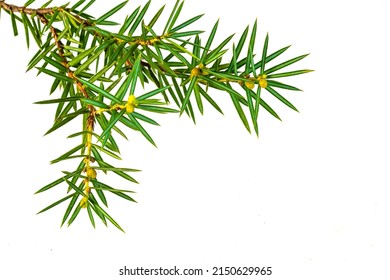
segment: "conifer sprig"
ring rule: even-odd
[[[151,1],[137,7],[120,24],[112,20],[113,16],[127,5],[125,1],[98,17],[87,14],[88,10],[96,0],[81,0],[72,5],[52,6],[52,0],[37,8],[31,8],[36,0],[30,0],[23,6],[17,6],[0,0],[0,9],[9,14],[15,37],[23,31],[28,48],[33,38],[39,49],[28,64],[28,70],[34,69],[53,78],[50,93],[58,94],[56,98],[35,102],[39,104],[56,104],[54,125],[45,134],[54,132],[76,119],[83,122],[83,129],[72,134],[68,138],[80,137],[81,143],[52,161],[56,163],[67,160],[73,160],[78,164],[73,171],[67,171],[58,179],[39,189],[38,194],[59,186],[65,186],[64,197],[42,209],[39,214],[65,202],[67,206],[61,223],[71,225],[85,207],[91,223],[95,228],[95,218],[100,219],[106,226],[109,222],[123,231],[119,224],[103,209],[109,205],[105,194],[111,193],[134,203],[132,191],[116,188],[105,182],[103,174],[113,173],[132,183],[138,183],[131,174],[140,170],[128,168],[118,168],[108,163],[105,158],[121,159],[116,137],[120,136],[126,138],[129,133],[139,133],[155,147],[156,143],[144,125],[159,125],[154,118],[159,114],[171,113],[186,114],[195,122],[197,109],[202,116],[205,109],[204,103],[208,103],[219,112],[224,113],[212,96],[222,91],[231,99],[239,117],[247,130],[259,135],[258,120],[260,110],[264,110],[276,118],[281,119],[274,109],[264,101],[263,95],[269,94],[291,109],[298,111],[295,106],[282,95],[283,90],[300,91],[295,87],[281,82],[277,79],[308,73],[313,70],[292,70],[287,68],[304,58],[307,54],[293,58],[269,67],[269,63],[283,54],[290,46],[272,52],[269,48],[269,37],[267,33],[261,48],[257,43],[257,22],[244,30],[237,42],[233,42],[233,34],[221,42],[215,42],[219,21],[215,23],[208,36],[202,35],[203,31],[191,27],[204,15],[198,15],[183,21],[180,16],[185,1],[177,0],[166,22],[161,22],[160,17],[164,11],[165,5],[153,15],[147,16]],[[139,87],[147,83],[155,87],[147,93]]]

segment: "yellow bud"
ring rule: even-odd
[[[95,169],[91,168],[88,168],[86,173],[88,178],[95,179],[97,177],[97,173]]]
[[[129,95],[127,103],[135,105],[139,104],[138,103],[136,97],[133,95]]]
[[[207,70],[209,69],[202,63],[200,63],[197,68],[199,71],[196,76],[204,75],[205,76],[209,75],[209,72]]]
[[[267,75],[265,74],[262,75],[257,78],[257,79],[261,88],[266,88],[268,84],[267,79],[266,81]]]
[[[260,79],[259,84],[261,88],[266,88],[268,84],[266,79]]]
[[[254,82],[250,81],[246,81],[245,84],[246,87],[250,89],[253,89],[255,87]]]
[[[136,108],[138,106],[138,102],[135,96],[134,95],[130,95],[128,98],[128,100],[125,106],[126,110],[127,113],[131,113],[134,112],[135,106]]]
[[[81,201],[80,200],[80,205],[82,208],[86,208],[88,203],[88,197],[83,197]]]
[[[126,103],[126,112],[129,113],[133,113],[134,111],[134,105],[128,103],[127,105]]]
[[[199,68],[193,68],[191,71],[191,77],[195,77],[193,76],[198,77],[201,73],[201,72]]]

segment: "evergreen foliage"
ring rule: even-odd
[[[166,23],[158,21],[166,6],[162,6],[148,21],[146,16],[152,2],[147,2],[130,13],[121,24],[112,21],[111,17],[125,6],[128,0],[120,4],[98,17],[88,14],[88,9],[96,0],[81,0],[72,5],[52,6],[52,0],[37,8],[31,8],[36,0],[30,0],[21,7],[0,0],[0,10],[9,14],[15,36],[24,34],[28,48],[33,41],[38,45],[39,49],[28,64],[28,70],[36,69],[40,73],[50,76],[54,80],[49,91],[60,95],[36,104],[55,104],[57,108],[53,125],[46,134],[53,132],[77,119],[83,123],[83,129],[72,134],[69,138],[80,137],[81,143],[52,161],[56,163],[66,160],[74,160],[77,166],[74,170],[63,173],[59,179],[39,189],[36,193],[42,193],[60,185],[65,186],[65,196],[39,212],[44,212],[62,203],[68,203],[61,223],[71,225],[84,207],[87,212],[91,223],[95,228],[95,218],[100,219],[105,225],[111,223],[123,232],[121,226],[106,212],[107,203],[106,194],[111,193],[134,203],[132,191],[114,188],[96,173],[113,173],[132,183],[137,183],[132,174],[139,170],[115,167],[106,162],[105,158],[109,157],[120,160],[116,138],[120,136],[125,138],[128,133],[139,133],[153,145],[157,145],[143,124],[158,125],[155,116],[168,113],[185,114],[195,121],[195,111],[204,112],[204,104],[208,103],[219,112],[224,113],[212,96],[222,91],[231,100],[241,121],[247,130],[259,134],[258,123],[259,111],[264,110],[279,120],[279,115],[263,99],[263,94],[270,94],[282,103],[297,112],[297,108],[280,93],[284,90],[299,91],[296,87],[280,82],[281,78],[307,73],[312,70],[285,71],[285,68],[305,58],[307,54],[296,57],[269,67],[268,63],[282,55],[290,46],[274,51],[268,49],[269,35],[265,37],[262,47],[255,46],[257,35],[257,20],[252,27],[248,26],[239,37],[237,43],[232,43],[233,35],[218,43],[214,41],[219,25],[218,20],[207,37],[200,36],[203,31],[190,27],[203,16],[199,15],[183,21],[178,21],[185,1],[177,0]],[[153,84],[155,89],[144,93],[140,85]],[[116,32],[109,31],[107,26],[115,26]],[[231,54],[228,58],[228,45],[231,45]]]

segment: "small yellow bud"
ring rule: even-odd
[[[200,63],[197,68],[198,68],[199,72],[197,76],[201,75],[205,76],[209,75],[209,72],[207,70],[209,69],[202,63]]]
[[[129,95],[127,103],[134,104],[132,105],[137,105],[138,103],[136,97],[133,95]]]
[[[97,174],[96,170],[92,168],[88,168],[86,174],[88,178],[95,179],[97,176]]]
[[[262,88],[266,88],[268,85],[268,84],[267,80],[263,79],[261,79],[259,83],[259,84]]]
[[[268,84],[266,79],[260,79],[259,84],[261,88],[266,88]]]
[[[197,77],[201,74],[201,70],[198,68],[193,68],[191,71],[191,77],[195,77],[193,76]]]
[[[130,95],[128,98],[128,100],[125,106],[126,110],[127,113],[131,113],[134,112],[135,106],[136,108],[138,106],[138,102],[135,96],[134,95]]]
[[[81,201],[80,200],[80,205],[82,208],[86,208],[88,203],[88,197],[83,197]]]
[[[126,112],[129,113],[133,113],[134,111],[134,105],[128,103],[127,105],[126,103]]]
[[[267,75],[265,74],[262,75],[257,78],[257,79],[261,88],[266,88],[268,84],[267,79],[266,81]]]
[[[246,81],[245,84],[246,87],[250,89],[253,89],[255,86],[253,81]]]

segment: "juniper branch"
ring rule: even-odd
[[[138,171],[134,169],[115,167],[105,161],[102,154],[119,160],[119,149],[112,131],[126,138],[126,134],[120,128],[120,124],[141,134],[154,146],[154,141],[142,124],[159,125],[147,113],[185,113],[195,121],[194,100],[200,113],[204,113],[204,100],[221,113],[221,109],[213,99],[209,89],[225,92],[230,98],[245,128],[250,132],[251,127],[244,109],[248,108],[253,128],[258,136],[258,119],[260,107],[276,118],[281,119],[272,107],[262,98],[266,92],[293,110],[298,110],[275,89],[298,91],[300,89],[275,80],[281,78],[307,73],[312,70],[297,70],[285,72],[277,72],[299,61],[308,55],[299,56],[267,69],[268,63],[283,54],[289,46],[269,54],[267,34],[263,47],[261,59],[255,63],[256,21],[249,35],[249,26],[245,29],[237,44],[233,44],[232,57],[226,62],[227,45],[234,36],[230,36],[214,48],[213,44],[218,25],[217,20],[204,46],[199,35],[204,31],[193,30],[187,31],[187,27],[203,16],[197,16],[176,25],[184,2],[177,1],[161,35],[154,31],[154,26],[163,10],[159,10],[147,25],[144,18],[151,1],[142,8],[138,7],[128,16],[118,32],[111,32],[101,27],[112,22],[106,20],[126,5],[127,1],[120,4],[96,19],[84,13],[93,1],[88,3],[80,12],[75,9],[86,2],[81,0],[71,8],[67,6],[34,8],[13,5],[0,0],[0,8],[10,14],[15,36],[17,33],[17,20],[23,23],[28,44],[31,33],[40,48],[29,64],[29,69],[35,68],[54,78],[51,93],[60,88],[61,98],[36,102],[40,104],[58,104],[54,125],[47,133],[53,132],[78,116],[83,116],[83,131],[74,133],[68,137],[82,136],[82,143],[51,162],[53,163],[73,159],[82,159],[76,170],[41,188],[37,193],[44,192],[62,183],[66,183],[69,194],[40,211],[44,212],[70,199],[61,224],[68,222],[68,226],[75,220],[82,208],[86,208],[91,222],[95,227],[94,214],[107,226],[107,220],[121,230],[119,225],[98,203],[108,204],[104,192],[112,193],[133,202],[133,198],[127,195],[128,191],[111,187],[98,178],[97,171],[114,173],[133,183],[138,182],[126,172]],[[155,84],[155,90],[141,94],[135,89],[138,82]],[[249,50],[244,54],[243,47],[247,42]],[[133,34],[141,27],[141,35]],[[171,108],[171,100],[178,108]],[[90,67],[96,64],[96,71]],[[46,38],[46,42],[42,44],[42,38]],[[21,14],[20,19],[14,14]]]

